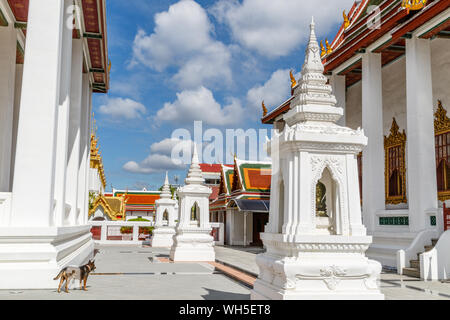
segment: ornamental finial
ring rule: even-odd
[[[290,72],[291,86],[291,88],[294,88],[297,84],[297,82],[293,74],[292,69]]]
[[[332,49],[327,39],[326,38],[325,44],[326,42],[327,54],[331,54],[332,53]]]
[[[344,23],[344,29],[347,29],[349,27],[350,23],[350,22],[345,10],[343,11]]]
[[[323,44],[323,39],[320,43],[321,49],[321,57],[323,57],[327,54],[326,51],[326,50]]]
[[[267,107],[265,105],[264,101],[262,101],[263,114],[264,118],[268,113]]]

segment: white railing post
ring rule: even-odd
[[[101,229],[101,237],[100,241],[105,242],[103,241],[107,241],[107,231],[108,227],[106,223],[103,223],[100,225]]]
[[[139,226],[140,225],[133,223],[133,236],[132,241],[135,242],[139,242]]]

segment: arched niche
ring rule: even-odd
[[[334,235],[341,234],[340,220],[337,218],[341,216],[341,198],[339,190],[339,183],[337,179],[335,179],[330,169],[327,165],[323,170],[320,178],[316,181],[314,189],[314,198],[315,226],[315,230],[317,234]]]
[[[278,186],[279,195],[278,204],[278,233],[282,233],[283,232],[284,218],[284,212],[285,192],[285,186],[283,178],[281,174],[281,179]]]
[[[166,224],[167,225],[169,221],[169,214],[167,209],[166,209],[163,214],[162,221],[163,219],[163,224]]]
[[[195,202],[193,206],[191,208],[191,217],[190,221],[191,225],[200,225],[200,208],[197,202]]]

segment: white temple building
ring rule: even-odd
[[[194,146],[192,161],[187,177],[185,180],[185,186],[179,188],[177,191],[179,202],[179,221],[176,228],[176,234],[173,245],[170,252],[170,259],[175,262],[182,261],[215,261],[214,238],[211,234],[212,229],[210,224],[209,203],[209,198],[212,192],[211,188],[204,185],[205,181],[202,175],[199,163],[196,144]]]
[[[88,199],[90,159],[90,143],[92,96],[94,92],[108,92],[109,80],[105,1],[41,0],[20,1],[16,0],[6,1],[0,0],[0,198],[0,289],[34,289],[55,288],[58,284],[53,279],[61,269],[68,265],[81,265],[92,257],[94,245],[88,223]]]

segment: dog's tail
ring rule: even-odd
[[[61,272],[52,280],[58,280],[61,276],[63,274],[64,270],[59,271]]]

